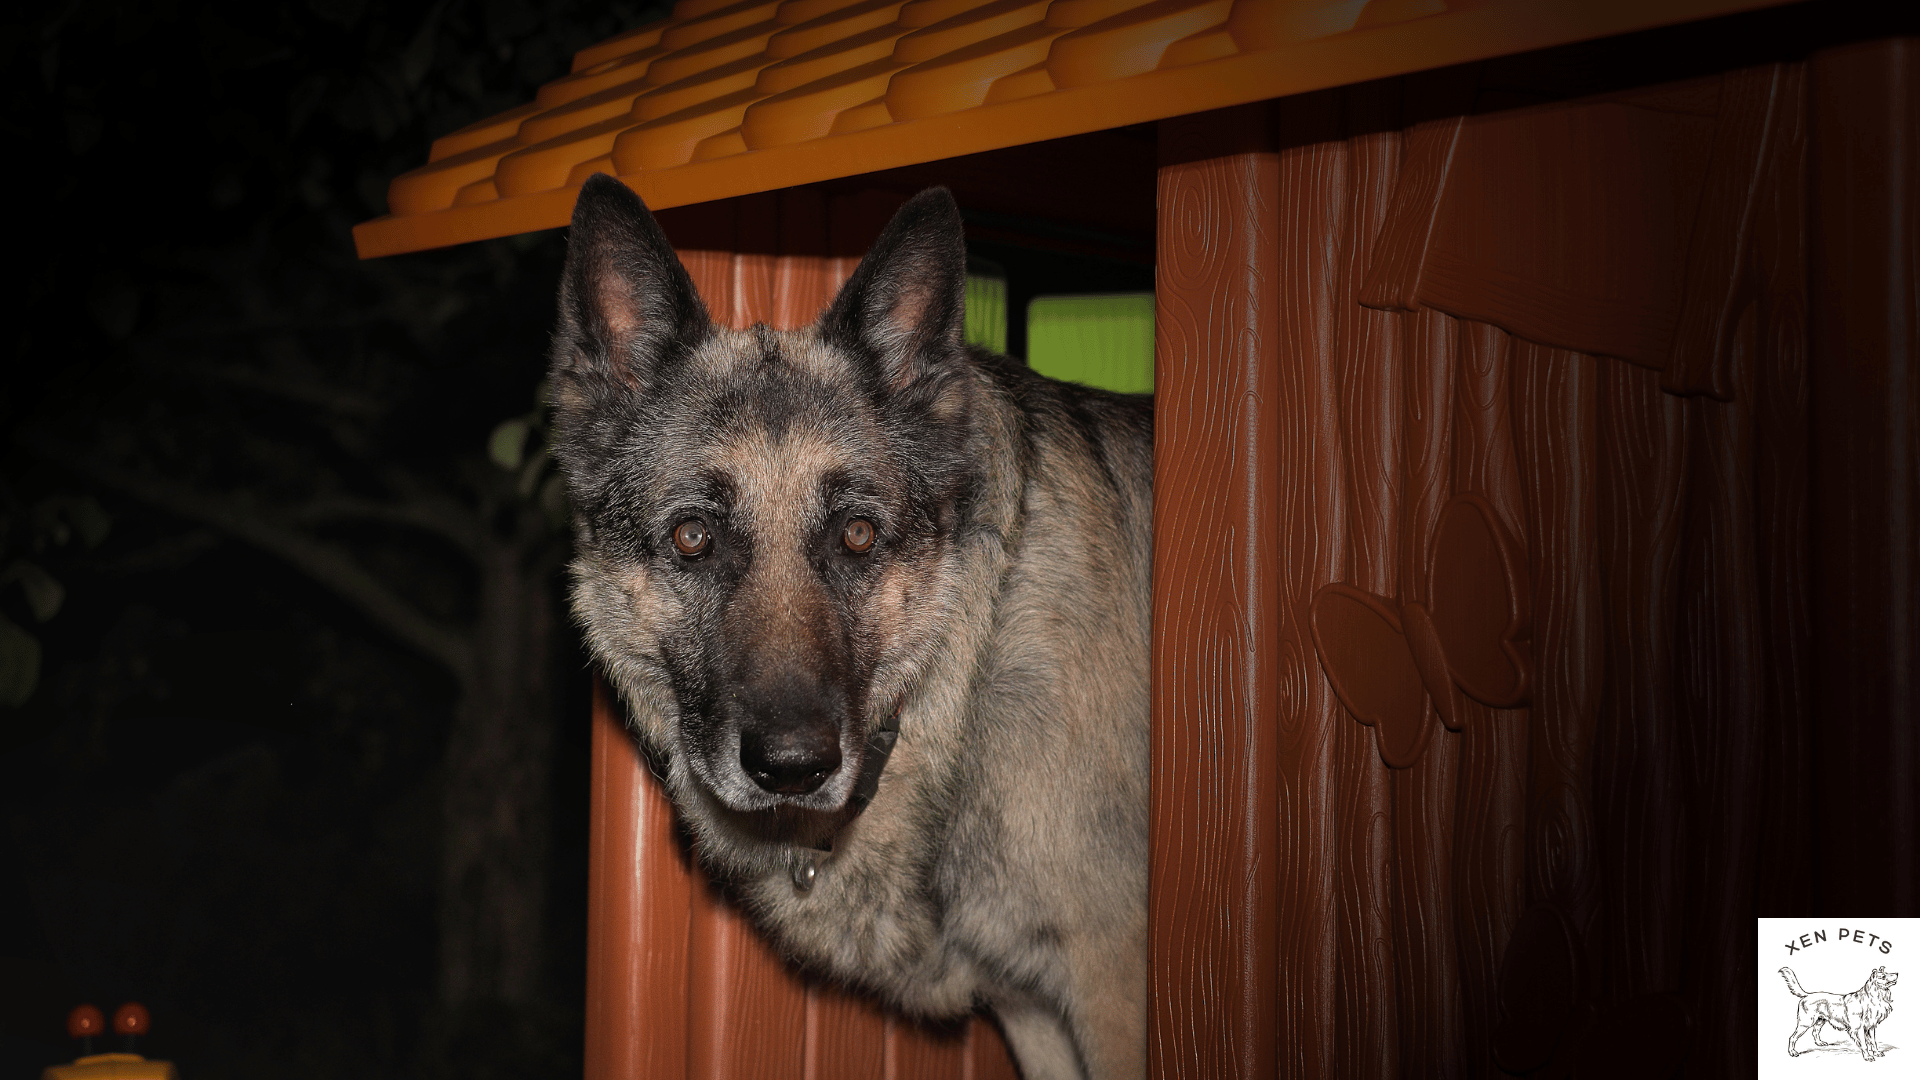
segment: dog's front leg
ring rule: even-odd
[[[1068,958],[1074,989],[1069,1001],[1071,1027],[1091,1080],[1143,1080],[1146,1073],[1146,1011],[1145,928],[1134,938],[1118,946],[1107,940],[1091,939],[1077,943]]]
[[[1023,1001],[1018,1003],[1001,1002],[994,1004],[993,1010],[1024,1080],[1084,1080],[1073,1042],[1064,1019],[1043,1005]]]

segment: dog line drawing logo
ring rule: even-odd
[[[1864,1060],[1871,1061],[1885,1053],[1877,1038],[1878,1027],[1893,1011],[1891,988],[1897,983],[1898,973],[1889,973],[1883,965],[1874,969],[1860,989],[1848,994],[1804,991],[1790,966],[1779,969],[1789,990],[1800,999],[1794,1028],[1788,1040],[1787,1049],[1790,1056],[1799,1057],[1804,1051],[1795,1047],[1802,1036],[1811,1032],[1813,1042],[1821,1048],[1845,1044],[1820,1039],[1822,1025],[1839,1029],[1847,1035]]]

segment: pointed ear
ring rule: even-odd
[[[633,190],[612,177],[597,173],[584,183],[573,212],[559,301],[558,323],[552,346],[552,373],[556,400],[563,405],[591,405],[611,391],[645,389],[663,361],[699,342],[712,330],[708,315],[691,280],[653,216]]]
[[[961,217],[951,194],[944,188],[931,188],[914,197],[899,210],[822,318],[822,334],[831,342],[874,359],[882,384],[897,390],[912,382],[917,376],[963,349],[964,293],[966,255]]]

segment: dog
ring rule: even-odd
[[[1861,989],[1845,995],[1804,991],[1790,968],[1784,967],[1779,970],[1792,993],[1800,999],[1795,1026],[1787,1045],[1789,1056],[1798,1056],[1802,1051],[1795,1049],[1795,1042],[1811,1029],[1815,1043],[1822,1045],[1840,1045],[1821,1041],[1819,1029],[1823,1024],[1845,1031],[1866,1061],[1874,1060],[1883,1053],[1877,1039],[1877,1027],[1893,1010],[1891,989],[1898,981],[1898,973],[1888,973],[1884,967],[1874,969]]]
[[[952,1018],[990,1007],[1026,1080],[1133,1078],[1145,1075],[1152,400],[1063,384],[963,342],[964,232],[952,195],[932,188],[904,204],[814,327],[792,331],[716,327],[653,216],[626,186],[601,175],[583,185],[572,220],[551,358],[555,445],[576,514],[572,604],[597,663],[628,708],[636,734],[703,860],[787,955],[925,1018]]]

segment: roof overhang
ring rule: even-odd
[[[660,209],[819,182],[1502,56],[1784,3],[1774,0],[991,0],[680,0],[671,17],[581,51],[570,74],[541,88],[535,101],[438,139],[427,164],[392,181],[389,214],[354,228],[359,255],[371,258],[566,225],[581,183],[596,171],[615,175]]]

